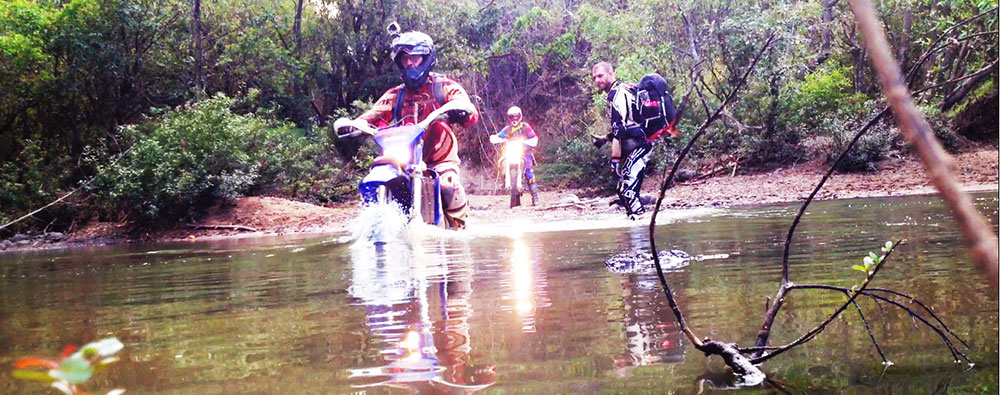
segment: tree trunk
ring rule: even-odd
[[[302,44],[303,41],[301,29],[302,15],[304,4],[304,0],[298,0],[296,6],[296,11],[294,19],[293,28],[293,34],[295,41],[295,48],[294,48],[296,60],[301,60]]]
[[[824,63],[829,57],[831,53],[832,41],[832,31],[831,27],[833,20],[833,8],[837,2],[837,0],[823,1],[823,14],[822,21],[823,29],[822,34],[821,53],[816,62],[816,67]]]
[[[766,154],[762,160],[770,160],[774,152],[778,152],[784,148],[775,145],[773,140],[777,131],[776,124],[778,110],[781,79],[781,74],[775,73],[771,78],[769,91],[770,101],[768,111],[765,122],[765,140],[768,147],[764,149]]]
[[[969,55],[972,51],[972,46],[967,43],[969,42],[964,42],[960,47],[958,51],[958,55],[949,73],[948,80],[950,81],[965,75],[966,71],[966,63]],[[943,91],[946,92],[951,92],[955,87],[955,83],[951,83],[944,86]]]
[[[852,26],[848,31],[847,41],[850,46],[849,51],[852,60],[853,76],[852,81],[855,92],[862,93],[867,93],[869,89],[865,72],[867,67],[866,53],[861,45],[857,35],[857,30],[856,26]]]
[[[974,87],[997,71],[999,62],[995,61],[993,63],[975,72],[972,77],[968,79],[952,92],[948,94],[941,104],[941,111],[947,111],[964,98]]]
[[[192,26],[194,61],[195,61],[194,70],[194,87],[200,96],[200,91],[204,90],[202,73],[203,61],[201,27],[201,0],[192,0]]]
[[[912,9],[906,5],[903,11],[903,30],[900,36],[899,42],[897,46],[899,49],[899,61],[903,70],[909,70],[909,58],[912,24]]]

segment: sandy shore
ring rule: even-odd
[[[33,242],[10,246],[7,250],[51,248],[144,241],[191,240],[289,234],[324,234],[347,233],[361,208],[356,202],[326,207],[274,197],[245,197],[218,207],[198,223],[206,228],[180,226],[170,229],[136,232],[128,224],[92,223],[69,234],[66,240],[54,243]],[[667,191],[664,201],[667,208],[734,207],[805,200],[827,169],[822,163],[812,162],[761,174],[729,176],[725,175],[679,184]],[[608,205],[614,196],[590,196],[580,191],[550,191],[543,185],[538,206],[530,206],[530,195],[523,195],[524,206],[509,209],[509,195],[470,195],[469,227],[481,228],[484,224],[501,225],[515,220],[519,223],[550,223],[560,221],[577,221],[625,214],[620,207]],[[818,200],[925,194],[936,193],[919,162],[912,158],[890,159],[878,164],[878,171],[864,174],[835,174],[817,196]],[[966,191],[998,191],[998,151],[993,147],[956,154],[955,170]],[[643,195],[657,196],[661,175],[652,175],[644,185]]]

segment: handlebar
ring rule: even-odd
[[[416,125],[425,130],[433,123],[442,120],[448,120],[450,112],[462,112],[466,114],[474,113],[475,109],[471,102],[467,100],[453,100],[432,111],[425,119]],[[374,135],[380,130],[365,121],[360,119],[340,118],[335,121],[333,127],[339,137],[357,137],[363,134]],[[341,133],[342,130],[347,130],[347,133]]]
[[[338,137],[357,137],[364,134],[373,135],[379,130],[364,120],[358,119],[340,118],[335,121],[333,127]],[[347,131],[346,133],[342,133],[342,131]]]

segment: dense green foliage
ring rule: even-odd
[[[164,218],[190,218],[199,214],[199,210],[219,199],[234,198],[253,193],[277,194],[306,197],[323,197],[332,192],[325,188],[335,188],[330,182],[344,183],[336,178],[341,170],[332,163],[321,164],[326,142],[302,136],[287,124],[272,125],[254,115],[240,116],[229,111],[233,101],[220,94],[214,97],[163,115],[148,122],[123,128],[121,138],[136,140],[129,152],[120,160],[105,166],[97,166],[98,176],[89,187],[98,198],[114,209],[127,210],[146,220],[156,220]]]
[[[372,151],[362,143],[326,140],[331,119],[354,114],[400,80],[389,59],[385,26],[391,22],[429,33],[437,42],[440,71],[463,83],[484,115],[482,122],[459,136],[464,166],[487,166],[494,161],[485,136],[501,128],[506,108],[518,104],[542,136],[539,174],[547,185],[607,188],[614,178],[606,164],[607,151],[593,150],[588,135],[606,134],[603,95],[590,84],[590,67],[602,59],[614,63],[621,79],[635,81],[648,72],[661,72],[674,87],[675,101],[686,104],[681,129],[690,134],[724,100],[770,33],[778,37],[721,120],[713,125],[691,154],[695,163],[739,162],[744,170],[820,158],[830,159],[884,103],[846,2],[763,2],[710,0],[678,4],[656,1],[622,3],[599,0],[531,3],[508,1],[360,1],[303,0],[276,2],[253,0],[7,0],[0,5],[0,221],[16,217],[105,172],[87,188],[95,199],[78,199],[25,225],[42,227],[57,218],[63,226],[97,206],[138,218],[193,213],[215,198],[264,193],[324,201],[350,199],[359,170]],[[915,89],[934,86],[916,97],[947,144],[956,148],[968,138],[996,143],[996,122],[987,121],[996,118],[996,68],[964,92],[960,78],[997,62],[996,12],[954,29],[920,65],[911,86]],[[877,4],[897,55],[907,71],[947,28],[996,6],[996,0],[881,1]],[[906,149],[892,123],[883,122],[853,151],[841,170],[864,170],[880,158]],[[175,179],[149,172],[156,163],[183,173]],[[125,151],[120,169],[106,166]],[[961,91],[954,106],[940,105]],[[218,163],[200,159],[227,156]],[[656,148],[659,156],[676,148]],[[227,105],[216,94],[234,99]],[[257,139],[250,146],[231,145]],[[234,152],[211,152],[223,146]],[[184,122],[217,122],[206,126]]]

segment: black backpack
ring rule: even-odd
[[[665,132],[667,132],[676,137],[677,133],[672,129],[675,122],[675,110],[672,98],[665,79],[657,73],[652,73],[644,76],[634,88],[637,108],[635,121],[641,126],[646,136],[647,141],[651,141],[657,138]]]

